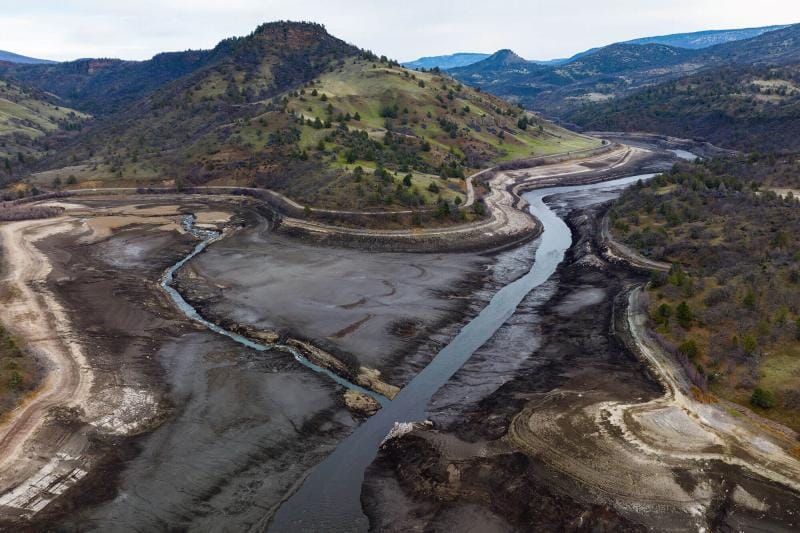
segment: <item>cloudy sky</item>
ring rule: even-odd
[[[0,0],[0,50],[58,60],[91,57],[149,58],[157,52],[211,47],[224,37],[247,34],[261,22],[283,19],[316,21],[325,24],[331,33],[349,42],[401,60],[460,51],[492,52],[501,48],[511,48],[528,59],[547,59],[566,56],[588,48],[637,37],[711,29],[724,29],[800,22],[800,1],[796,0],[478,0],[153,0]]]

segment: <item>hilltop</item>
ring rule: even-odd
[[[45,159],[34,179],[42,185],[71,175],[84,186],[198,184],[256,186],[277,190],[300,202],[316,206],[374,208],[433,205],[441,199],[455,204],[465,200],[464,176],[499,161],[595,147],[599,142],[564,130],[495,97],[467,87],[445,74],[413,72],[390,60],[356,48],[328,34],[320,24],[280,22],[262,25],[249,36],[225,40],[212,50],[156,56],[148,62],[131,62],[88,60],[75,65],[78,74],[69,79],[63,78],[64,64],[14,69],[13,75],[68,99],[80,108],[96,110],[99,118],[59,153]]]
[[[422,57],[416,60],[403,63],[404,67],[412,69],[428,69],[439,68],[444,70],[469,65],[487,58],[491,54],[481,53],[475,53],[462,52],[446,55]]]
[[[680,48],[695,49],[701,49],[720,44],[748,39],[773,31],[786,28],[790,25],[776,25],[763,27],[720,30],[709,30],[694,32],[645,37],[624,41],[614,44],[662,44]],[[492,54],[482,53],[465,53],[461,52],[447,55],[431,56],[423,57],[416,60],[403,63],[405,67],[416,69],[425,69],[438,68],[446,70],[470,65],[488,58]],[[568,58],[561,58],[546,60],[527,60],[532,63],[546,65],[562,65],[598,51],[602,47],[596,47],[575,54]]]

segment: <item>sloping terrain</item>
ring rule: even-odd
[[[758,150],[765,151],[794,151],[800,148],[800,64],[783,67],[730,67],[703,73],[647,88],[628,96],[610,101],[590,104],[566,113],[563,117],[590,130],[619,131],[648,131],[686,138],[701,138],[720,146],[746,151]]]
[[[30,57],[18,54],[12,52],[0,50],[0,62],[18,63],[27,64],[33,64],[54,63],[53,61],[35,58]]]
[[[694,381],[722,397],[746,405],[763,415],[796,429],[800,428],[800,313],[800,273],[797,266],[799,250],[794,236],[800,223],[796,198],[778,196],[767,188],[798,188],[797,163],[792,159],[754,158],[739,160],[723,160],[697,165],[684,164],[680,169],[652,180],[647,186],[632,188],[624,193],[611,213],[612,231],[628,245],[651,258],[675,264],[669,273],[655,276],[649,291],[649,312],[659,338],[667,349],[684,360]],[[750,180],[755,180],[766,190],[756,191]]]
[[[624,43],[610,45],[588,54],[580,54],[564,64],[545,66],[521,60],[498,65],[497,57],[493,56],[483,61],[449,71],[458,79],[523,104],[528,107],[559,115],[589,102],[596,102],[621,96],[654,84],[665,82],[710,69],[733,65],[783,65],[796,60],[800,51],[800,26],[790,26],[783,29],[766,32],[753,38],[720,44],[700,49],[683,48],[656,42],[642,44]],[[502,55],[509,56],[508,51],[503,51]]]
[[[722,30],[712,30],[639,38],[625,42],[632,44],[648,44],[652,43],[692,49],[701,49],[721,44],[749,39],[769,32],[787,28],[790,25],[775,25],[763,27]]]
[[[720,44],[753,38],[768,32],[787,28],[788,24],[762,27],[725,30],[708,30],[704,31],[638,38],[616,44],[661,44],[673,47],[692,49],[701,49]],[[403,63],[406,67],[416,69],[427,69],[438,68],[446,70],[470,65],[487,58],[492,54],[478,53],[466,53],[462,52],[446,55],[422,57],[416,60]],[[591,54],[601,48],[593,48],[578,53],[568,58],[562,58],[547,60],[530,60],[531,63],[549,65],[562,65]]]
[[[376,208],[437,206],[446,214],[468,197],[463,177],[494,162],[598,147],[598,141],[563,130],[493,96],[475,91],[441,73],[417,73],[330,36],[321,25],[302,23],[265,23],[249,36],[223,41],[213,51],[163,55],[142,63],[90,60],[80,64],[82,73],[72,78],[59,76],[65,65],[26,67],[12,72],[19,79],[26,79],[101,113],[96,122],[65,148],[43,162],[33,181],[43,185],[72,177],[83,186],[195,185],[199,184],[255,186],[277,190],[304,204],[340,208]],[[86,76],[93,63],[105,71]],[[97,92],[107,85],[109,92]]]
[[[24,89],[16,85],[0,80],[0,180],[11,175],[15,168],[29,159],[41,156],[51,148],[51,144],[58,142],[57,136],[65,132],[78,130],[83,122],[89,119],[88,115],[60,105],[56,99],[39,91]],[[51,134],[51,138],[43,139],[47,134]]]
[[[217,54],[221,54],[233,42],[225,41],[213,50],[177,52],[159,54],[147,61],[126,61],[115,59],[81,59],[69,62],[50,64],[0,64],[0,76],[20,84],[58,95],[70,105],[95,114],[109,113],[121,110],[132,102],[169,83],[210,63]]]
[[[444,70],[468,65],[486,59],[491,54],[481,53],[470,53],[463,52],[447,55],[423,57],[413,61],[403,63],[403,66],[412,69],[428,69],[439,68]]]

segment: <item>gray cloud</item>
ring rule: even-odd
[[[527,58],[545,59],[566,56],[584,49],[626,39],[658,34],[800,22],[800,2],[793,0],[664,0],[657,2],[638,0],[573,0],[567,3],[562,0],[459,0],[225,0],[140,0],[136,2],[95,0],[21,2],[17,0],[0,0],[0,48],[28,55],[62,60],[83,57],[121,57],[127,59],[145,59],[161,51],[211,47],[224,37],[249,33],[260,23],[279,19],[312,20],[325,24],[331,33],[349,42],[401,60],[459,51],[494,51],[500,48],[511,48]]]

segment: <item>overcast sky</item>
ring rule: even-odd
[[[528,59],[547,59],[568,56],[588,48],[638,37],[712,29],[724,29],[800,22],[800,0],[469,0],[451,1],[429,0],[95,0],[0,0],[0,49],[36,57],[63,60],[85,57],[118,57],[126,59],[146,59],[159,52],[213,47],[222,38],[250,33],[259,23],[281,19],[311,20],[325,24],[329,32],[353,44],[404,61],[423,56],[465,51],[490,52],[509,47]]]

